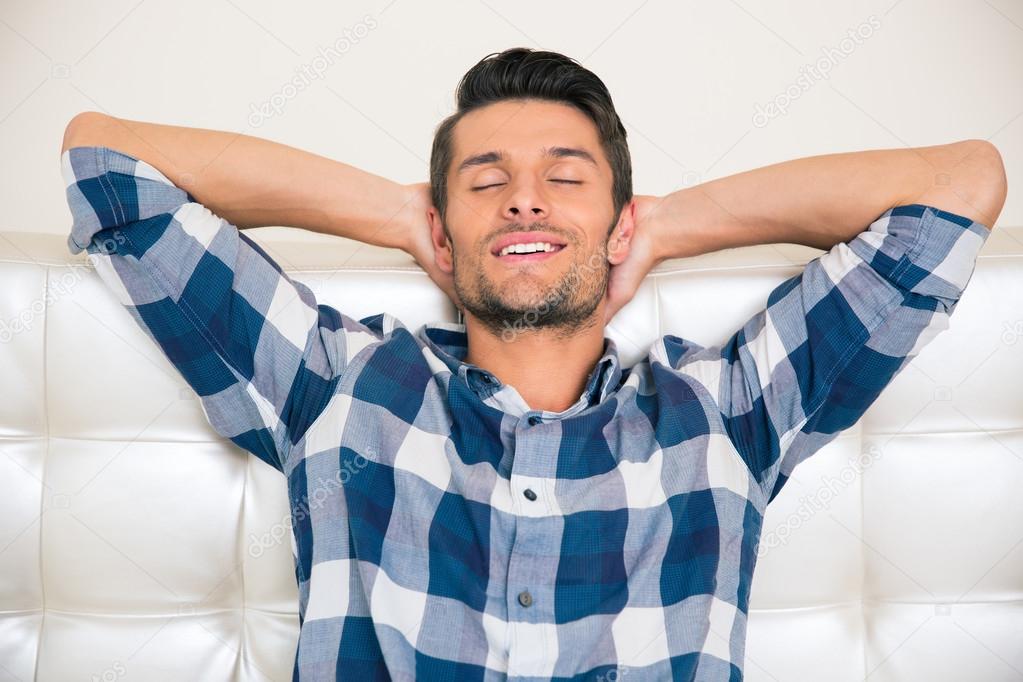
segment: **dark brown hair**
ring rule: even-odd
[[[430,166],[431,199],[443,221],[447,210],[447,176],[453,160],[453,132],[458,121],[469,112],[499,101],[533,99],[560,102],[576,107],[590,118],[596,126],[603,150],[612,170],[612,195],[615,219],[610,226],[613,230],[622,209],[633,195],[631,159],[626,139],[627,133],[616,111],[606,86],[596,75],[567,56],[554,52],[518,47],[487,55],[469,70],[459,82],[455,95],[457,110],[437,126],[432,148]]]

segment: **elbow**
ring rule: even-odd
[[[94,111],[85,111],[77,114],[69,121],[65,129],[61,149],[61,154],[72,147],[81,146],[96,145],[101,142],[100,132],[109,126],[114,119],[109,115]]]
[[[994,191],[991,201],[992,220],[991,227],[993,227],[994,223],[1003,208],[1007,194],[1007,176],[1002,157],[997,147],[990,143],[988,143],[992,151],[992,183]]]
[[[992,229],[1001,211],[1007,194],[1006,173],[1000,152],[996,146],[984,139],[967,139],[945,145],[922,148],[918,151],[927,163],[925,188],[922,194],[917,195],[915,202],[962,216]]]
[[[988,140],[972,139],[964,142],[967,153],[962,162],[965,172],[963,185],[965,194],[964,199],[975,208],[980,215],[978,220],[992,229],[1003,208],[1007,194],[1007,178],[1002,156],[998,148]]]

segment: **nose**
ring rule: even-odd
[[[545,219],[549,217],[549,204],[547,199],[531,180],[522,180],[516,184],[513,191],[507,199],[503,211],[504,218],[511,221],[531,221],[537,219]]]

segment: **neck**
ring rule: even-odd
[[[466,361],[492,373],[503,383],[513,385],[530,409],[560,412],[573,405],[585,389],[586,381],[603,352],[604,342],[604,327],[596,322],[603,313],[603,308],[599,307],[590,323],[567,334],[564,330],[526,327],[512,334],[496,335],[471,315],[466,315],[465,323],[468,340]]]

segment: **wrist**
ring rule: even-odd
[[[429,230],[427,212],[432,205],[429,182],[421,182],[402,185],[403,195],[403,203],[400,213],[397,248],[413,253],[420,231]]]
[[[636,195],[635,229],[647,235],[651,251],[652,267],[664,261],[676,257],[672,248],[675,238],[670,227],[671,222],[669,216],[669,196],[641,195]]]
[[[380,246],[408,251],[411,243],[411,235],[416,213],[414,185],[397,184],[390,192],[388,207],[385,211],[386,215],[381,214],[380,219],[383,226],[376,234],[373,242]]]
[[[651,216],[651,229],[655,235],[657,263],[667,260],[694,257],[722,248],[716,243],[719,235],[713,219],[714,212],[722,209],[707,196],[703,184],[691,187],[683,188],[661,197],[656,197],[656,204]]]

